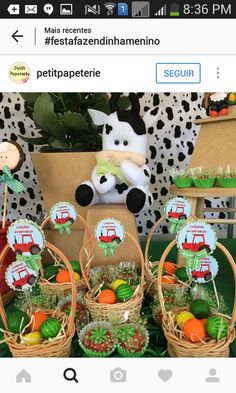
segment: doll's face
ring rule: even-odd
[[[146,151],[146,135],[137,135],[134,131],[129,123],[125,122],[119,121],[116,113],[112,113],[112,114],[108,116],[107,121],[103,129],[103,150],[108,150],[123,151],[132,152],[140,154],[145,155]]]
[[[1,143],[0,144],[0,170],[2,170],[4,166],[8,166],[13,172],[20,164],[22,160],[22,153],[21,149],[17,147],[18,146],[10,142],[3,142]]]

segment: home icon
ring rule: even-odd
[[[16,376],[16,383],[31,383],[31,376],[24,368],[23,370],[19,372]]]

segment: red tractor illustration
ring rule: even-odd
[[[13,245],[15,253],[17,254],[21,254],[27,252],[31,253],[33,255],[37,255],[41,250],[38,244],[35,244],[34,240],[33,239],[32,234],[21,234],[21,243],[17,243],[17,241],[15,238],[15,244]]]
[[[186,235],[185,242],[182,243],[182,246],[183,250],[189,250],[193,252],[197,252],[202,250],[205,249],[209,254],[211,250],[209,245],[205,243],[205,238],[204,234],[193,234],[193,239],[191,243],[188,242],[187,236]]]
[[[31,275],[26,268],[22,268],[24,269],[18,271],[17,274],[19,278],[14,280],[13,284],[15,288],[19,290],[20,289],[24,286],[28,284],[28,285],[32,285],[34,284],[36,280],[36,275],[35,277],[32,273]]]
[[[187,217],[184,211],[184,207],[179,205],[176,205],[175,211],[172,211],[172,208],[168,213],[168,218],[172,218],[180,220],[187,219]]]
[[[72,225],[74,221],[74,219],[70,216],[69,211],[70,210],[66,210],[59,212],[60,213],[60,217],[59,218],[57,214],[56,217],[55,222],[58,224],[64,224],[68,222],[71,222]]]
[[[102,232],[101,235],[99,238],[100,241],[106,243],[112,243],[114,240],[118,245],[121,241],[121,240],[119,236],[117,236],[115,228],[107,228],[106,231],[106,235],[104,236]]]
[[[191,272],[192,278],[195,280],[200,279],[204,279],[206,281],[210,281],[212,278],[212,274],[210,268],[210,263],[205,262],[207,263],[202,263],[200,267],[200,270],[195,270]]]

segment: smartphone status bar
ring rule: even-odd
[[[53,0],[38,1],[30,0],[23,1],[19,0],[8,1],[2,0],[0,4],[0,18],[42,18],[46,19],[61,18],[77,18],[81,19],[96,18],[104,18],[108,19],[115,18],[134,18],[138,19],[149,18],[155,19],[172,18],[236,18],[236,1],[206,1],[202,0],[198,1],[175,1],[171,0],[163,1],[132,1],[128,0],[122,1],[93,0],[75,1],[62,1],[60,2]]]

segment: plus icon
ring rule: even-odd
[[[10,4],[8,8],[7,9],[8,13],[12,15],[14,14],[15,15],[19,15],[20,13],[20,5],[18,4]]]

